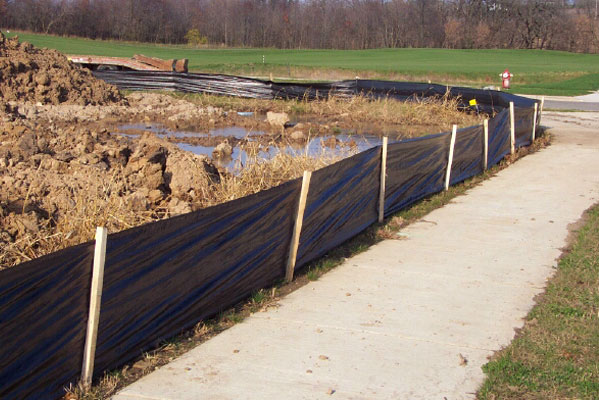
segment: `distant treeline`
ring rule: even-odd
[[[597,17],[597,0],[495,0],[289,0],[0,0],[0,23],[3,27],[55,34],[161,43],[183,43],[251,47],[358,49],[389,47],[502,48],[551,49],[584,52],[599,52],[599,23]]]

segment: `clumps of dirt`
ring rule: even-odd
[[[5,108],[11,108],[13,116],[40,124],[46,123],[79,124],[88,124],[97,122],[110,129],[112,124],[153,122],[162,124],[173,129],[182,129],[187,127],[210,126],[208,127],[225,126],[232,123],[227,119],[227,115],[222,109],[210,106],[200,107],[190,102],[159,93],[136,93],[128,94],[123,103],[99,105],[60,104],[58,105],[28,104],[12,101],[6,103]]]
[[[47,104],[57,104],[102,105],[122,102],[123,98],[117,88],[93,77],[89,70],[77,66],[72,63],[62,54],[55,50],[39,49],[26,42],[20,44],[17,38],[8,39],[0,33],[0,93],[3,102],[14,101]]]
[[[67,128],[43,127],[26,120],[5,122],[0,128],[0,184],[3,189],[0,193],[0,269],[91,239],[96,226],[107,226],[112,233],[154,220],[188,212],[201,208],[210,188],[220,183],[220,174],[209,158],[182,151],[177,146],[148,134],[135,141],[118,135],[112,135],[105,129],[91,130],[87,128],[74,126]]]
[[[307,121],[289,125],[290,115],[281,114],[278,122],[256,116],[249,118],[231,108],[223,108],[158,93],[133,93],[122,101],[77,102],[73,104],[33,102],[37,95],[50,96],[52,84],[40,87],[36,79],[39,66],[34,59],[24,71],[32,73],[23,82],[37,82],[29,92],[32,96],[0,102],[0,214],[0,269],[11,267],[25,261],[92,239],[96,226],[105,226],[113,233],[145,223],[217,204],[264,190],[300,176],[304,170],[321,168],[338,160],[342,156],[309,156],[301,151],[294,155],[283,152],[271,159],[262,159],[259,155],[271,145],[285,143],[302,149],[306,141],[316,136],[341,133],[345,122],[351,120],[351,113],[328,116],[331,125]],[[163,126],[172,131],[213,131],[220,127],[238,126],[262,135],[243,139],[210,134],[203,138],[166,136],[166,140],[159,137],[156,126]],[[248,155],[238,174],[233,174],[214,166],[231,155],[232,147],[240,147]],[[215,147],[214,162],[207,157],[184,151],[172,142],[186,141]],[[18,71],[17,60],[7,55],[7,48],[24,48],[37,53],[27,45],[3,40],[0,46],[0,65],[10,65]],[[0,67],[0,90],[16,90],[15,79],[23,79],[20,74],[4,75],[6,71]],[[140,129],[140,136],[128,137],[119,133],[123,124],[137,124]],[[337,147],[340,143],[334,136],[322,141],[323,146]],[[73,94],[84,90],[74,85]]]

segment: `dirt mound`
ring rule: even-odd
[[[221,181],[218,171],[207,157],[187,153],[173,144],[150,135],[134,140],[117,135],[112,135],[105,129],[92,130],[74,126],[68,128],[42,127],[25,120],[18,120],[0,125],[0,203],[0,269],[92,238],[96,226],[105,226],[114,232],[155,220],[192,211],[201,207],[205,195]]]
[[[74,65],[62,54],[56,50],[39,49],[27,43],[19,43],[17,38],[7,39],[0,32],[0,93],[3,102],[15,101],[48,104],[57,104],[102,105],[120,102],[124,99],[115,87],[95,78],[89,70]]]

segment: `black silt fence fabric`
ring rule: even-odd
[[[489,134],[488,141],[489,139],[488,156],[488,167],[494,166],[500,162],[504,156],[510,153],[510,120],[509,109],[505,109],[500,113],[496,115],[493,119],[489,120]]]
[[[298,251],[296,267],[298,268],[326,253],[337,246],[361,232],[377,220],[378,216],[378,205],[381,157],[381,147],[378,146],[314,172],[311,179]]]
[[[213,74],[187,74],[167,72],[157,72],[135,71],[126,72],[104,71],[94,71],[94,76],[118,87],[127,90],[174,90],[191,93],[201,93],[263,99],[273,99],[273,89],[270,82],[250,78]]]
[[[94,71],[95,76],[122,89],[135,90],[174,90],[197,93],[203,93],[251,98],[270,99],[279,98],[312,100],[327,97],[331,95],[345,97],[360,95],[375,98],[389,97],[400,100],[406,100],[427,97],[441,97],[447,94],[451,97],[460,99],[459,104],[460,109],[472,109],[468,101],[475,99],[478,104],[478,110],[486,113],[499,112],[509,106],[510,101],[520,108],[533,108],[535,100],[509,94],[504,92],[460,87],[450,87],[436,84],[371,80],[348,80],[329,83],[310,83],[278,82],[228,75],[214,74],[134,71]]]
[[[534,116],[534,109],[515,108],[514,115],[515,113],[515,143],[516,147],[529,146],[532,142],[532,135]]]
[[[94,247],[94,243],[87,243],[57,252],[0,272],[0,399],[53,399],[62,397],[70,383],[76,384],[81,372],[88,311]]]
[[[455,98],[460,98],[459,107],[462,109],[489,113],[494,112],[498,112],[509,106],[509,101],[515,101],[520,107],[533,107],[534,100],[519,97],[496,91],[458,87],[450,87],[436,84],[371,80],[357,80],[355,83],[357,88],[355,92],[377,98],[388,97],[404,101],[417,98],[435,97],[440,98],[446,95]],[[470,100],[476,100],[478,105],[477,109],[469,105]]]
[[[484,168],[484,128],[481,126],[474,126],[462,129],[457,131],[452,164],[452,168],[450,178],[450,185],[453,185],[483,172]]]
[[[429,195],[440,191],[444,189],[451,136],[450,132],[394,143],[388,145],[387,170],[385,202],[385,216],[388,216],[417,201]]]
[[[95,368],[96,375],[138,356],[142,351],[247,297],[253,291],[271,284],[284,275],[295,210],[301,182],[296,180],[276,188],[204,210],[136,228],[109,236],[108,248]],[[79,380],[87,319],[94,243],[85,243],[0,272],[0,399],[53,399],[62,397],[64,387]],[[359,233],[377,220],[381,152],[380,146],[313,173],[298,254],[298,267],[320,256]],[[317,99],[331,95],[347,97],[358,95],[404,99],[445,95],[448,88],[440,85],[380,81],[352,80],[323,84],[280,83],[226,75],[147,72],[96,72],[96,76],[125,89],[138,90],[157,89],[266,99],[279,98]],[[442,134],[390,144],[387,165],[386,216],[390,215],[426,196],[443,190],[451,134]],[[467,110],[469,100],[476,99],[480,110],[501,112],[489,122],[489,166],[496,164],[510,151],[509,101],[516,105],[516,138],[518,146],[529,143],[535,101],[505,93],[464,88],[449,88],[449,95],[460,98],[460,107]],[[457,138],[452,178],[453,183],[478,171],[476,128]]]
[[[302,182],[295,180],[275,188],[244,198],[112,235],[108,239],[105,275],[96,356],[96,373],[112,368],[140,355],[142,351],[223,310],[251,294],[255,290],[265,287],[284,276],[292,231],[294,214]]]
[[[319,99],[325,99],[332,95],[343,97],[352,97],[355,93],[355,85],[353,81],[340,81],[342,82],[328,83],[300,84],[298,83],[283,83],[267,82],[272,88],[272,98],[276,99],[280,98],[287,99],[314,100]]]
[[[223,95],[248,98],[268,99],[272,99],[272,90],[271,83],[255,79],[231,76],[227,75],[199,74],[176,74],[176,90],[194,93],[204,93],[216,95]]]

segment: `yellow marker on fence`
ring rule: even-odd
[[[477,106],[477,102],[476,99],[473,99],[469,101],[469,105],[475,107],[473,106]]]

